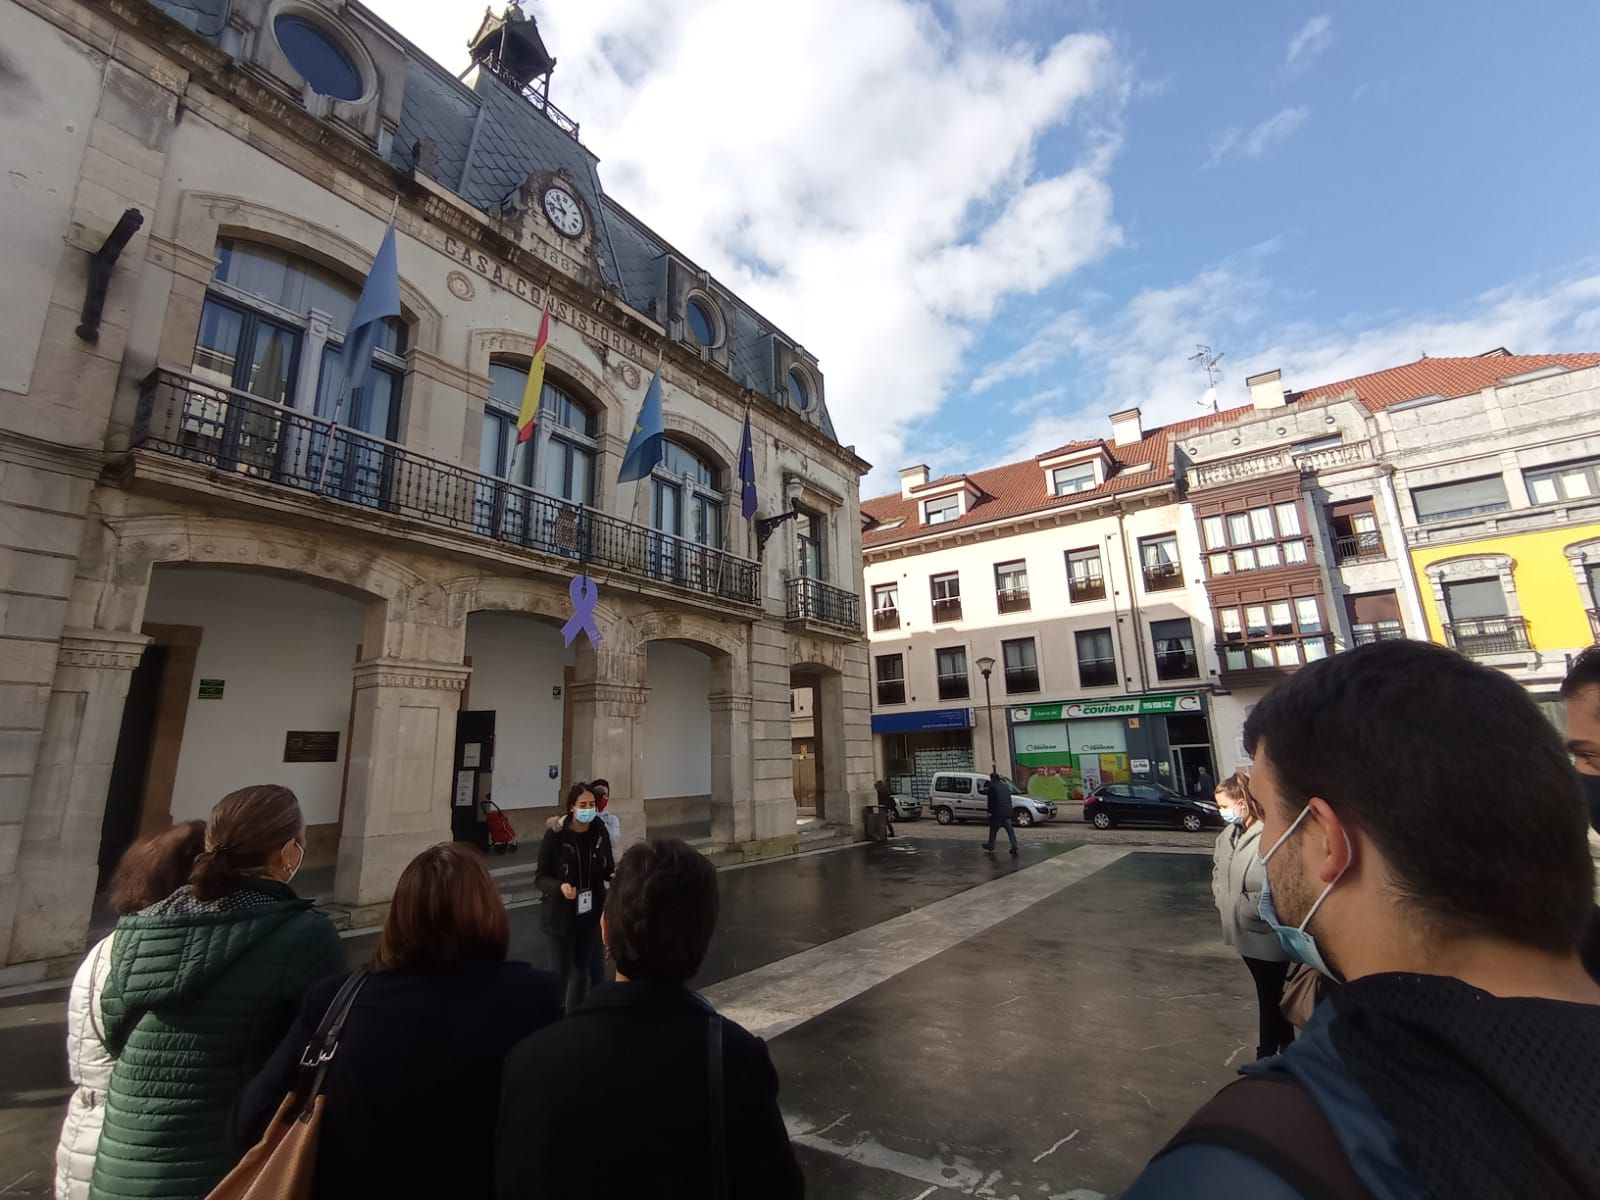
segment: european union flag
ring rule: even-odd
[[[663,426],[661,373],[658,367],[651,381],[633,429],[619,473],[619,482],[639,480],[649,475],[662,458]]]
[[[739,455],[738,476],[742,486],[742,516],[747,520],[754,516],[758,505],[750,412],[747,406],[745,414]]]

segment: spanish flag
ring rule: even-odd
[[[549,317],[547,308],[543,311],[534,351],[530,363],[527,382],[517,422],[519,444],[527,442],[533,437],[540,407],[549,331]]]

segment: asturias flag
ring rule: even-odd
[[[658,367],[652,378],[630,438],[619,474],[619,482],[639,480],[649,475],[662,458],[663,425],[661,373]]]
[[[738,476],[742,486],[742,516],[747,520],[754,516],[758,506],[750,413],[747,406],[745,415],[739,455]]]
[[[519,444],[529,441],[534,434],[540,406],[549,332],[549,316],[547,308],[543,311],[517,423],[517,440]]]

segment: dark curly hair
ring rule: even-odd
[[[607,944],[619,973],[630,980],[650,980],[682,984],[699,972],[718,918],[720,904],[716,869],[709,860],[682,840],[655,840],[633,845],[619,862],[605,905]]]

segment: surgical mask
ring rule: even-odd
[[[1242,815],[1234,809],[1219,809],[1219,814],[1225,822],[1230,825],[1237,826],[1242,824],[1243,820]]]
[[[1258,908],[1259,915],[1274,931],[1284,949],[1291,959],[1305,964],[1330,979],[1338,978],[1323,958],[1314,936],[1307,929],[1310,921],[1339,881],[1344,871],[1328,884],[1314,903],[1298,927],[1286,926],[1280,921],[1271,897],[1270,872],[1264,872],[1264,882]],[[1264,866],[1295,832],[1311,811],[1308,805],[1272,847],[1261,858]],[[1347,849],[1353,853],[1347,834],[1345,834]]]
[[[1584,774],[1580,773],[1579,777],[1582,785],[1584,796],[1587,802],[1591,827],[1600,832],[1600,776]]]
[[[290,884],[297,874],[303,864],[305,855],[305,848],[298,843],[294,843],[300,848],[301,853],[293,868],[289,868],[288,874],[284,881],[285,885]]]
[[[578,807],[573,810],[575,818],[582,824],[588,824],[597,816],[597,808],[591,808]]]

